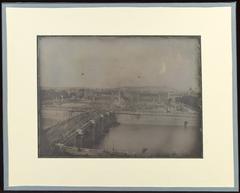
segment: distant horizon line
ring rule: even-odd
[[[191,89],[198,92],[198,90],[190,87],[190,88],[182,90],[183,89],[178,89],[170,87],[164,86],[127,86],[111,87],[107,87],[103,88],[99,87],[92,87],[76,86],[39,86],[39,88],[44,89],[118,89],[123,88],[121,89],[128,88],[147,88],[162,89],[166,89],[176,91],[189,91],[187,90]]]

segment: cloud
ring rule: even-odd
[[[166,71],[166,64],[165,63],[161,63],[159,73],[161,75],[165,73]]]

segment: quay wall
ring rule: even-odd
[[[187,126],[195,127],[199,127],[201,123],[201,115],[196,113],[197,114],[190,114],[192,113],[186,114],[179,114],[163,113],[147,114],[149,113],[144,114],[142,113],[138,114],[128,113],[116,113],[116,116],[118,123],[123,124],[131,124],[150,125],[169,126],[184,126],[184,123],[187,122]]]

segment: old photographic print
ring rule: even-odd
[[[202,127],[202,101],[201,78],[201,36],[38,36],[37,40],[38,92],[38,158],[61,158],[65,157],[72,158],[203,158]]]

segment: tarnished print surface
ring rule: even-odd
[[[199,36],[38,36],[38,110],[39,114],[38,127],[38,157],[71,157],[75,158],[88,157],[95,158],[99,157],[114,158],[202,158],[202,132],[201,67],[201,42]]]

